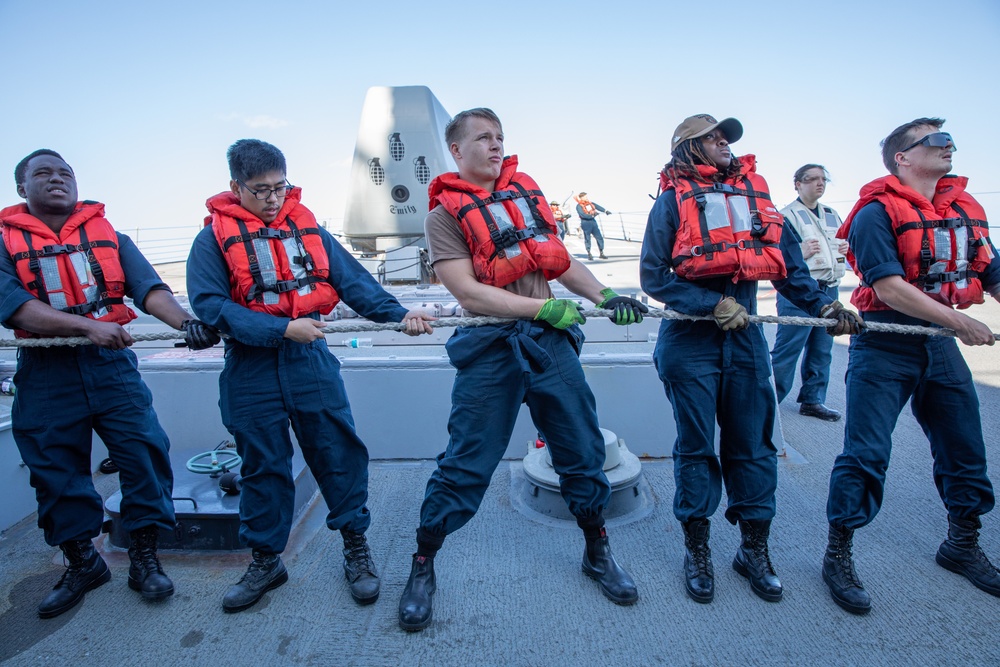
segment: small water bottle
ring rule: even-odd
[[[342,341],[342,345],[349,348],[373,348],[373,342],[371,338],[350,338]]]
[[[4,377],[0,382],[0,394],[10,396],[14,396],[16,389],[12,377]]]

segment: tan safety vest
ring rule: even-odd
[[[846,257],[837,251],[840,240],[836,238],[837,231],[842,224],[839,216],[832,208],[819,204],[819,212],[822,217],[818,217],[798,199],[797,199],[780,211],[798,233],[803,243],[811,239],[818,239],[820,243],[820,251],[804,260],[813,278],[829,285],[838,284],[845,273],[846,265]]]

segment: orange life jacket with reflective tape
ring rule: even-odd
[[[206,204],[211,214],[204,219],[206,226],[210,224],[224,254],[228,268],[233,301],[254,311],[294,318],[317,312],[328,314],[341,299],[329,281],[329,259],[314,215],[300,203],[301,188],[292,188],[275,220],[267,225],[240,205],[239,198],[231,192],[224,192],[209,199]]]
[[[780,247],[783,217],[772,204],[767,184],[755,171],[755,158],[752,154],[739,157],[741,170],[738,175],[721,182],[712,181],[710,177],[719,171],[714,167],[697,165],[701,180],[680,178],[673,182],[664,179],[665,189],[673,188],[678,202],[679,221],[672,254],[674,272],[687,279],[694,280],[731,275],[733,282],[783,279],[787,274]]]
[[[475,273],[479,282],[499,287],[507,285],[532,272],[541,270],[548,281],[557,278],[570,267],[570,256],[559,237],[554,218],[542,192],[530,176],[516,171],[517,157],[511,156],[504,159],[499,177],[492,193],[462,179],[454,172],[442,174],[434,179],[429,186],[430,208],[441,205],[458,221],[471,253]]]
[[[949,175],[938,180],[933,201],[901,183],[896,176],[889,175],[875,180],[860,189],[860,198],[836,236],[846,239],[855,216],[865,205],[876,201],[882,203],[891,221],[896,239],[899,259],[905,273],[904,278],[936,301],[962,309],[985,301],[979,274],[989,266],[994,255],[988,242],[988,224],[983,207],[965,191],[968,178]],[[852,295],[851,302],[861,311],[891,310],[890,306],[881,301],[858,268],[853,252],[849,251],[847,258],[862,282]]]
[[[58,310],[99,320],[123,325],[137,318],[135,312],[124,304],[125,276],[118,253],[118,238],[112,226],[104,217],[105,206],[99,202],[85,201],[79,203],[57,234],[42,221],[29,213],[25,203],[0,210],[0,224],[4,243],[15,265],[18,278],[32,295]],[[16,337],[49,337],[22,330],[15,330]]]

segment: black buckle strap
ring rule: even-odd
[[[124,304],[124,299],[119,297],[113,297],[107,296],[92,302],[67,307],[62,311],[72,314],[84,316],[101,308],[117,304]]]
[[[255,250],[252,241],[256,237],[251,234],[244,221],[235,219],[240,229],[241,233],[238,237],[231,237],[226,242],[224,249],[228,248],[229,242],[234,238],[238,238],[243,244],[248,260],[248,266],[254,285],[246,297],[248,303],[252,301],[261,302],[263,299],[263,293],[266,289],[257,259]]]
[[[34,260],[41,257],[49,257],[76,252],[87,252],[93,248],[106,247],[117,249],[117,244],[112,241],[106,240],[97,240],[99,241],[88,242],[84,241],[79,244],[50,244],[42,246],[42,250],[35,250],[29,245],[29,250],[17,253],[12,256],[13,261],[22,261],[26,259]],[[81,231],[81,239],[86,237]],[[23,229],[23,233],[30,235]]]
[[[973,271],[966,269],[956,271],[928,274],[919,281],[924,287],[924,291],[931,291],[939,284],[944,283],[957,282],[978,277],[978,272]]]
[[[701,197],[704,202],[704,195],[710,193],[720,193],[728,195],[737,195],[770,200],[770,195],[767,193],[754,191],[752,187],[747,179],[743,179],[747,184],[747,189],[740,188],[729,184],[716,182],[706,185],[701,184],[697,182],[686,179],[690,183],[692,188],[689,192],[683,193],[680,197],[679,202],[683,202],[687,199]]]

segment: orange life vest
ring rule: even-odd
[[[552,212],[555,222],[562,222],[566,219],[566,215],[561,209],[560,205],[556,204],[550,204],[550,208]]]
[[[733,282],[783,279],[787,274],[780,247],[783,218],[771,202],[767,183],[755,172],[755,158],[752,154],[739,157],[741,169],[739,174],[722,182],[713,182],[710,177],[719,171],[714,167],[697,165],[701,180],[679,179],[675,182],[664,181],[666,188],[673,188],[678,202],[679,221],[672,254],[675,273],[687,279],[694,280],[712,277],[731,276]]]
[[[590,217],[594,218],[598,213],[596,206],[586,197],[582,198],[578,196],[574,196],[574,200],[582,207],[585,214]]]
[[[0,223],[4,243],[15,265],[18,278],[32,295],[58,310],[99,320],[123,325],[137,318],[135,312],[124,304],[125,276],[118,253],[118,239],[114,229],[104,217],[105,206],[99,202],[85,201],[79,203],[57,234],[42,221],[29,213],[25,203],[0,210]],[[47,337],[22,330],[15,330],[16,337]]]
[[[462,179],[454,172],[442,174],[434,179],[429,186],[430,208],[442,205],[459,223],[471,252],[475,274],[481,283],[502,287],[540,269],[548,281],[557,278],[570,267],[570,256],[558,235],[554,218],[539,187],[530,176],[516,171],[517,157],[511,156],[504,159],[499,177],[492,193]]]
[[[875,201],[882,203],[890,219],[897,243],[898,257],[905,273],[905,280],[939,302],[962,309],[985,301],[979,274],[990,265],[993,255],[988,240],[988,224],[983,207],[965,191],[968,178],[949,175],[938,180],[933,202],[901,183],[896,176],[889,175],[875,180],[860,189],[860,198],[836,236],[846,239],[855,216],[866,205]],[[847,258],[862,282],[852,295],[851,302],[861,311],[892,310],[879,299],[858,268],[853,252],[849,251]]]
[[[300,203],[301,188],[292,188],[275,220],[268,226],[240,205],[239,198],[231,192],[224,192],[209,199],[206,204],[211,214],[204,219],[206,226],[210,224],[223,251],[229,271],[232,300],[257,312],[294,318],[317,312],[328,314],[339,301],[339,296],[329,281],[329,259],[314,215]]]

